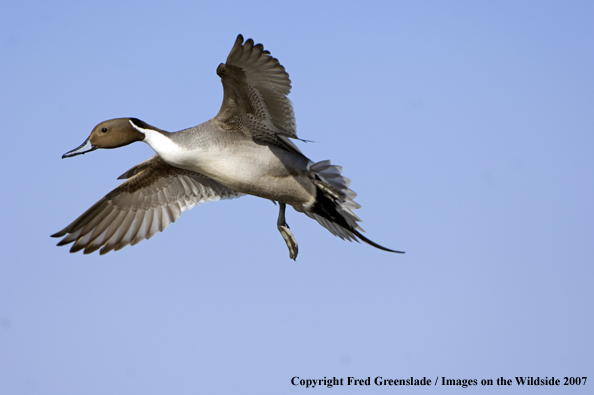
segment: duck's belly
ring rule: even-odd
[[[307,159],[282,149],[265,145],[259,145],[249,141],[246,146],[235,144],[231,147],[212,147],[195,151],[188,151],[181,157],[176,158],[175,163],[167,161],[174,166],[198,172],[205,175],[235,191],[285,203],[298,207],[315,201],[315,187],[311,182],[307,174],[307,166],[309,162]]]

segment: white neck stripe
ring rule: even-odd
[[[167,162],[172,162],[174,157],[176,157],[182,151],[178,145],[173,142],[170,138],[155,130],[142,128],[136,125],[129,119],[130,123],[135,129],[144,134],[145,137],[142,141],[146,143],[163,159]]]
[[[144,129],[134,124],[132,120],[130,119],[129,121],[130,123],[135,129],[144,134],[147,135],[147,131],[151,129]]]

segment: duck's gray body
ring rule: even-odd
[[[253,137],[240,131],[224,130],[216,119],[212,119],[193,128],[170,134],[171,141],[177,146],[172,150],[157,151],[161,158],[171,165],[203,174],[237,192],[256,196],[291,205],[303,212],[302,206],[315,200],[315,186],[311,181],[308,171],[311,161],[301,154],[279,146],[265,143],[255,144]]]
[[[297,244],[285,221],[285,208],[287,204],[316,220],[336,236],[349,240],[361,240],[383,250],[397,252],[381,246],[362,236],[353,210],[361,207],[352,200],[357,195],[348,188],[350,181],[341,175],[342,168],[327,161],[313,163],[288,139],[297,138],[293,108],[287,97],[291,88],[289,77],[284,68],[259,44],[255,46],[251,39],[245,42],[239,35],[226,62],[216,69],[225,89],[223,103],[216,117],[197,126],[174,133],[168,133],[135,118],[122,118],[105,121],[96,126],[84,144],[63,156],[70,157],[99,148],[116,148],[138,141],[148,143],[156,152],[155,156],[131,169],[120,177],[126,180],[54,237],[65,237],[58,245],[74,242],[71,253],[83,249],[87,254],[101,248],[101,254],[135,244],[163,230],[185,210],[209,201],[232,198],[247,194],[279,202],[280,210],[277,225],[289,249],[291,258],[295,259],[298,251]]]

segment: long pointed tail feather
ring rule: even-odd
[[[310,173],[312,177],[312,181],[317,187],[318,193],[315,203],[305,214],[314,219],[336,236],[350,241],[354,240],[359,241],[359,239],[372,246],[385,251],[397,253],[403,253],[405,252],[390,249],[382,246],[368,239],[359,232],[364,230],[357,223],[362,221],[352,210],[362,207],[353,200],[358,195],[349,188],[351,180],[342,176],[342,167],[331,164],[329,160],[325,160],[314,164],[310,166]]]
[[[376,243],[365,237],[359,232],[356,229],[352,232],[360,239],[366,243],[372,246],[385,251],[396,253],[406,253],[403,251],[393,250],[382,246]]]

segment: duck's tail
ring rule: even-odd
[[[317,186],[317,194],[315,203],[305,211],[306,215],[314,219],[336,236],[342,239],[359,241],[359,239],[370,245],[382,250],[397,253],[403,253],[403,252],[390,249],[382,246],[368,239],[360,233],[365,231],[357,224],[362,221],[352,210],[362,207],[353,200],[358,195],[349,188],[351,180],[341,175],[342,171],[342,166],[332,165],[330,161],[326,160],[311,165],[309,169],[312,181]]]

